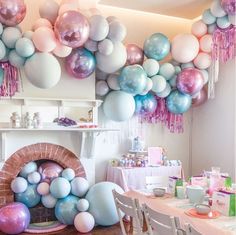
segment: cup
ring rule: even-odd
[[[177,196],[178,199],[185,199],[185,190],[184,186],[176,186]]]

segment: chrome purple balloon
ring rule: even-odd
[[[185,94],[193,95],[200,91],[202,88],[204,84],[204,78],[202,74],[198,69],[192,68],[187,68],[183,70],[177,75],[177,81],[176,79],[177,85],[177,87],[179,91]]]
[[[65,64],[67,72],[72,76],[79,79],[83,79],[89,77],[95,70],[95,68],[96,64],[94,55],[89,51],[87,49],[81,48],[77,48],[79,49],[74,49],[70,55],[66,58]]]
[[[89,23],[85,16],[80,13],[76,11],[68,11],[58,17],[55,24],[54,29],[56,36],[61,43],[69,47],[75,48],[80,47],[88,40],[89,34],[89,30],[90,28]]]
[[[236,13],[236,0],[221,0],[221,5],[223,9],[224,9],[227,14],[231,15],[235,15]]]
[[[29,209],[23,204],[18,202],[14,202],[5,206],[0,209],[0,231],[1,231],[7,234],[17,234],[21,233],[29,226],[30,220],[30,214]]]
[[[130,65],[137,64],[143,65],[142,64],[144,60],[144,53],[142,49],[135,44],[129,44],[127,45],[126,46],[127,56],[127,60],[126,65]]]
[[[20,23],[24,18],[26,14],[26,6],[24,2],[24,0],[0,0],[0,22],[5,25],[10,26],[14,26]]]
[[[202,88],[196,97],[192,99],[192,106],[195,107],[199,106],[203,104],[207,101],[208,97],[207,92],[205,88]]]

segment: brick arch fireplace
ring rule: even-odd
[[[68,167],[74,169],[76,176],[86,177],[85,171],[83,166],[77,156],[72,152],[64,147],[55,144],[47,143],[39,143],[35,144],[29,145],[20,149],[10,156],[4,164],[2,169],[0,172],[0,207],[6,204],[14,201],[14,195],[10,187],[11,182],[19,173],[23,166],[32,161],[45,160],[49,160],[54,161],[61,165],[64,169]]]

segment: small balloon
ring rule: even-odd
[[[126,28],[123,24],[118,21],[111,21],[113,22],[109,23],[109,29],[108,38],[113,41],[122,42],[126,36],[127,32]]]
[[[195,107],[199,106],[203,104],[207,101],[208,97],[206,89],[202,88],[204,89],[202,89],[198,92],[196,97],[192,99],[192,106]]]
[[[231,24],[227,15],[222,17],[217,18],[217,19],[216,23],[219,28],[224,29],[228,28]]]
[[[176,88],[177,84],[176,79],[177,81],[177,75],[173,76],[169,81],[168,79],[168,82],[172,88]]]
[[[161,92],[155,93],[156,95],[157,96],[161,98],[165,98],[169,95],[171,91],[171,87],[169,83],[167,83],[165,89]]]
[[[72,48],[71,48],[67,46],[63,45],[57,40],[55,49],[53,50],[53,54],[56,56],[61,58],[65,58],[65,57],[69,56],[72,51]]]
[[[54,28],[53,27],[50,21],[46,19],[42,18],[39,18],[33,25],[32,30],[34,31],[39,28],[41,27],[45,27],[50,29]]]
[[[212,24],[216,22],[216,17],[213,15],[212,14],[210,10],[211,9],[206,9],[203,13],[202,17],[202,21],[206,24],[208,25]]]
[[[95,91],[96,89],[96,95],[100,96],[104,96],[109,92],[109,88],[107,82],[103,80],[101,80],[97,82],[96,83]]]
[[[22,57],[29,57],[33,55],[35,51],[35,47],[32,41],[29,39],[25,37],[21,37],[23,38],[18,39],[15,45],[15,49],[18,55]]]
[[[170,63],[165,63],[160,66],[159,74],[165,78],[167,80],[171,79],[175,74],[175,67]]]
[[[213,40],[212,39],[212,35],[208,34],[204,35],[200,40],[200,49],[204,52],[210,53],[212,49]]]
[[[144,53],[142,49],[138,46],[135,44],[129,44],[127,45],[126,46],[127,56],[127,60],[126,64],[129,65],[138,64],[142,65],[144,60]]]
[[[119,90],[121,89],[119,83],[118,79],[119,75],[120,74],[110,74],[107,79],[107,83],[110,88],[110,89],[115,90]]]
[[[2,41],[1,39],[0,41],[0,60],[4,59],[6,55],[7,51],[6,52],[6,48],[3,42]]]
[[[200,52],[196,58],[194,60],[194,65],[199,69],[206,69],[210,67],[212,60],[210,55],[206,53],[202,52]]]
[[[206,34],[207,32],[207,25],[201,20],[200,20],[196,22],[192,25],[192,27],[191,31],[193,35],[199,38]]]
[[[15,193],[21,193],[25,192],[28,186],[28,183],[25,178],[21,177],[16,177],[13,181],[12,179],[11,186],[11,190]]]
[[[204,79],[204,84],[203,82],[204,86],[208,81],[209,79],[209,75],[207,70],[200,70],[202,74]]]
[[[98,50],[101,54],[106,55],[110,55],[113,51],[114,47],[112,41],[109,39],[104,39],[104,40],[98,43]]]
[[[89,39],[85,42],[84,46],[86,49],[92,52],[96,52],[98,49],[98,42],[94,41],[90,39]]]
[[[151,77],[155,75],[159,72],[159,64],[156,60],[152,59],[149,59],[145,60],[142,66],[143,66],[143,68],[149,77]]]
[[[222,7],[221,4],[221,0],[214,0],[211,5],[210,10],[213,16],[218,17],[222,17],[226,15],[226,13]]]
[[[142,95],[147,95],[150,90],[151,90],[153,86],[153,82],[151,78],[147,77],[146,86],[142,93],[139,94]]]
[[[158,93],[163,91],[166,87],[167,81],[166,83],[166,79],[162,76],[160,75],[156,75],[151,78],[153,82],[152,91],[154,92],[158,92]]]
[[[3,32],[2,36],[2,40],[7,47],[11,49],[15,48],[15,45],[17,41],[18,40],[22,37],[22,33],[21,32],[18,28],[14,27],[6,27]]]

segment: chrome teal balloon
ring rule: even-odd
[[[147,82],[147,75],[143,68],[139,65],[129,65],[131,66],[126,66],[122,71],[118,79],[121,89],[122,90],[128,93],[135,94],[139,94],[143,92],[146,86]]]
[[[135,101],[135,112],[136,114],[145,115],[154,113],[157,107],[157,100],[153,94],[149,93],[146,95],[138,95],[134,97]]]
[[[152,35],[144,42],[144,54],[145,54],[147,58],[151,58],[159,61],[163,59],[167,56],[170,51],[170,43],[168,39],[164,34],[160,33],[156,33]]]
[[[178,91],[179,90],[175,90],[170,93],[171,94],[167,97],[166,104],[166,105],[168,109],[171,113],[180,114],[186,112],[191,107],[192,99],[190,95],[184,94]]]

